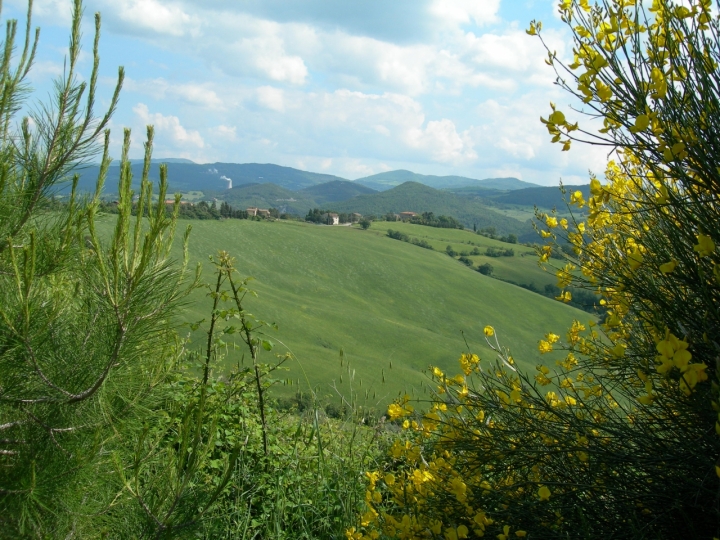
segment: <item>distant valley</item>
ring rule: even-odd
[[[528,222],[534,205],[544,209],[556,207],[562,212],[565,207],[559,187],[545,187],[512,178],[475,179],[461,176],[441,176],[423,175],[405,170],[389,171],[351,181],[340,177],[270,164],[243,164],[227,163],[197,164],[185,159],[169,158],[154,161],[149,176],[155,181],[159,176],[159,163],[167,163],[171,192],[194,193],[196,199],[224,201],[239,209],[248,207],[277,208],[280,212],[302,216],[313,208],[378,216],[405,211],[426,212],[454,217],[470,228],[494,227],[501,234],[517,234],[521,240],[535,240],[535,234]],[[76,170],[80,177],[80,188],[86,191],[94,190],[99,168],[96,164]],[[111,166],[105,184],[106,195],[111,198],[119,179],[119,166]],[[142,160],[131,160],[134,183],[142,176]],[[566,186],[573,190],[580,189],[587,197],[589,186]]]

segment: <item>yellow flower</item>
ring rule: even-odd
[[[457,499],[461,503],[465,501],[467,497],[466,494],[467,486],[460,478],[456,477],[451,480],[450,485],[450,489],[454,494]]]
[[[552,217],[548,216],[545,221],[546,225],[551,228],[554,228],[558,226],[558,221],[556,217]]]
[[[570,204],[574,204],[581,208],[585,205],[585,203],[582,192],[578,190],[572,193],[570,199]]]
[[[387,412],[391,419],[393,419],[393,420],[402,416],[402,407],[395,403],[393,403],[388,406],[388,408]]]
[[[644,260],[644,257],[640,249],[636,249],[628,255],[628,262],[630,267],[633,271],[638,269],[642,264]]]
[[[469,530],[468,529],[465,525],[459,525],[457,528],[457,536],[459,539],[463,539],[468,537]]]
[[[711,255],[715,250],[715,245],[713,241],[709,236],[702,234],[698,234],[697,238],[699,243],[694,246],[694,250],[702,257]]]
[[[395,483],[395,476],[391,473],[386,473],[384,477],[384,479],[385,483],[389,486],[393,486]]]
[[[484,329],[484,335],[487,337],[492,337],[495,333],[494,328],[491,326],[485,326]]]
[[[548,342],[552,344],[558,342],[560,339],[561,338],[557,335],[552,333],[548,333],[545,337]]]
[[[551,495],[551,491],[545,486],[543,486],[539,488],[538,492],[538,496],[541,501],[548,501]]]
[[[539,343],[538,348],[541,354],[550,353],[553,349],[552,345],[547,341],[545,340],[540,340]]]
[[[660,265],[659,267],[660,271],[664,274],[666,274],[670,273],[674,271],[677,265],[677,261],[673,260],[672,260],[668,262]]]

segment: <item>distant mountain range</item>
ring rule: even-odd
[[[420,183],[438,189],[444,189],[470,186],[482,189],[507,190],[514,190],[533,187],[541,187],[536,184],[525,182],[513,177],[503,178],[492,178],[481,180],[459,176],[444,176],[424,175],[405,170],[394,170],[357,179],[356,181],[378,191],[382,191],[410,181]]]
[[[459,176],[443,176],[423,175],[405,170],[389,171],[351,181],[334,175],[315,173],[278,165],[249,163],[242,164],[226,163],[198,164],[186,159],[178,158],[154,159],[150,171],[150,178],[156,181],[159,177],[159,165],[164,162],[168,167],[168,175],[171,189],[178,191],[220,191],[228,188],[230,181],[234,187],[250,184],[272,183],[289,190],[296,191],[331,182],[347,182],[358,186],[360,192],[364,186],[376,191],[384,191],[409,181],[415,182],[439,189],[470,187],[480,190],[497,190],[508,191],[539,186],[513,178],[493,178],[481,180]],[[99,170],[99,165],[89,165],[76,169],[80,176],[80,188],[89,191],[93,190]],[[105,191],[112,192],[119,181],[119,160],[109,168]],[[131,160],[134,179],[137,181],[141,176],[143,160]]]
[[[312,208],[380,215],[404,211],[427,212],[455,217],[468,227],[474,226],[481,228],[493,226],[502,234],[514,233],[523,238],[532,232],[528,223],[506,216],[498,210],[514,206],[564,209],[562,194],[557,187],[543,187],[514,178],[492,178],[481,180],[459,176],[441,176],[423,175],[405,170],[390,171],[350,181],[339,177],[270,164],[242,164],[228,163],[198,164],[186,159],[168,158],[152,162],[150,174],[152,180],[158,180],[160,163],[167,163],[170,191],[201,191],[206,199],[224,200],[239,209],[251,206],[278,208],[281,212],[304,215]],[[80,176],[80,188],[87,191],[93,190],[99,169],[96,164],[77,169]],[[119,179],[119,168],[113,165],[108,172],[105,191],[110,195],[115,190]],[[130,160],[135,186],[142,174],[142,160]],[[580,189],[588,197],[588,186],[565,186],[572,191]]]

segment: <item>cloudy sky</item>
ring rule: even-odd
[[[530,19],[543,20],[545,40],[563,57],[572,52],[568,33],[555,14],[555,0],[242,0],[86,0],[85,13],[83,71],[91,72],[92,14],[100,10],[104,21],[101,48],[102,103],[109,99],[119,64],[126,67],[126,80],[117,114],[113,120],[113,156],[118,157],[123,126],[134,129],[133,157],[141,157],[144,125],[156,125],[155,157],[185,157],[198,162],[274,163],[353,179],[401,167],[423,174],[460,175],[478,178],[513,176],[539,184],[586,183],[588,169],[601,173],[606,155],[599,149],[577,146],[569,153],[552,144],[538,116],[548,114],[550,100],[567,110],[571,100],[553,85],[554,73],[543,61],[546,54],[539,40],[524,34]],[[38,59],[30,78],[38,97],[46,96],[53,79],[62,73],[70,20],[70,0],[35,0],[34,23],[42,27]],[[26,0],[5,0],[3,18],[24,18]]]

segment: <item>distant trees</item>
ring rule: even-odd
[[[369,229],[371,225],[371,221],[365,218],[363,218],[359,223],[362,229],[365,230]]]
[[[390,229],[388,229],[387,234],[388,237],[398,240],[407,242],[411,241],[408,235],[401,232]]]
[[[426,241],[413,237],[412,238],[405,234],[399,231],[395,231],[391,229],[388,229],[387,236],[394,239],[410,243],[419,247],[426,249],[432,250],[434,249],[432,245]]]
[[[477,267],[477,271],[482,274],[488,276],[492,276],[494,270],[493,266],[489,263],[485,263]]]
[[[488,247],[486,250],[485,255],[491,257],[511,257],[515,255],[514,249],[510,248],[506,249],[492,247]]]
[[[432,212],[423,212],[422,214],[415,216],[411,219],[411,223],[416,224],[441,228],[449,228],[464,229],[464,225],[459,221],[452,217],[441,215],[436,217]]]
[[[187,203],[183,203],[179,205],[178,214],[177,218],[184,219],[217,220],[222,219],[249,219],[248,211],[236,209],[226,202],[221,202],[219,209],[214,201],[211,205],[205,201],[201,201],[197,204]],[[117,202],[112,202],[102,201],[98,203],[98,209],[104,213],[119,214],[119,208]],[[132,204],[131,215],[137,215],[138,203],[136,202]],[[169,203],[166,206],[166,214],[169,215],[173,212],[173,205]],[[143,214],[148,216],[148,208],[144,207]],[[60,207],[63,203],[56,201],[53,203]],[[272,210],[277,214],[276,209],[271,209],[271,215],[273,215]]]
[[[331,210],[323,210],[318,208],[309,209],[304,221],[320,224],[332,225],[333,221],[330,214],[335,212]],[[355,217],[352,213],[337,213],[339,222],[341,224],[354,222]]]

